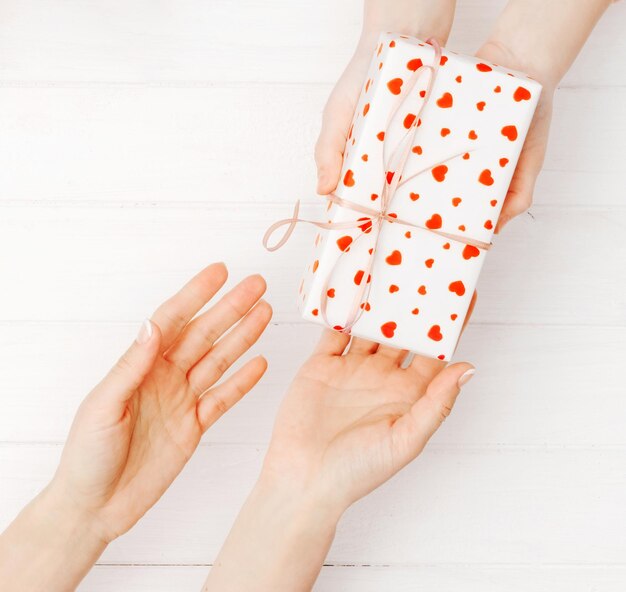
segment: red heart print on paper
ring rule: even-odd
[[[453,97],[451,93],[447,92],[445,92],[438,100],[437,98],[436,104],[441,108],[451,108],[453,104]]]
[[[442,335],[440,326],[438,325],[432,325],[428,332],[428,337],[433,340],[436,341],[440,341],[443,339],[443,335]]]
[[[390,265],[400,265],[402,262],[402,255],[400,251],[396,250],[395,250],[386,258],[386,262]]]
[[[360,285],[362,281],[364,276],[364,271],[362,270],[358,270],[354,277],[354,282],[356,285]],[[371,280],[371,275],[368,275],[367,282],[368,284]]]
[[[482,63],[477,63],[476,66],[477,70],[481,72],[487,72],[492,71],[492,69],[488,64]]]
[[[455,197],[452,199],[452,203],[453,207],[458,207],[458,206],[462,201],[463,200],[459,197]]]
[[[422,67],[423,63],[421,59],[420,58],[416,58],[407,62],[407,68],[413,72]]]
[[[432,267],[434,263],[434,259],[430,258],[425,261],[426,268],[432,268]]]
[[[531,93],[525,87],[519,86],[515,91],[513,95],[514,101],[518,102],[531,99]]]
[[[448,171],[448,167],[445,165],[439,165],[434,167],[431,171],[432,175],[435,180],[439,182],[443,182]]]
[[[486,102],[485,101],[481,101],[477,103],[476,102],[476,106],[479,111],[483,111],[484,107],[486,106]]]
[[[345,174],[343,182],[345,186],[350,187],[354,186],[355,184],[354,178],[354,174],[352,170],[348,169]]]
[[[493,185],[494,181],[490,170],[488,169],[484,169],[480,174],[478,179],[480,183],[489,186]]]
[[[416,115],[409,113],[405,118],[403,124],[406,129],[410,129],[413,124],[416,118]]]
[[[462,255],[464,259],[468,260],[474,257],[478,257],[480,254],[480,252],[478,248],[472,245],[466,245],[463,250]]]
[[[419,199],[420,195],[417,193],[411,192],[410,195],[410,199],[413,201],[415,201]]]
[[[506,137],[509,141],[514,141],[517,139],[518,135],[517,129],[515,125],[506,125],[508,126],[504,126],[501,130],[501,134]]]
[[[350,245],[353,241],[352,237],[348,236],[343,236],[336,240],[338,246],[341,251],[346,251]]]
[[[464,283],[462,281],[458,280],[458,281],[451,282],[449,286],[449,291],[454,293],[458,296],[462,296],[464,295],[466,290],[465,289]]]
[[[397,330],[397,324],[392,321],[384,323],[381,327],[381,331],[383,335],[387,338],[393,338],[395,333],[396,328]]]
[[[334,298],[335,296],[335,289],[333,288],[331,288],[327,290],[327,297],[330,298]]]
[[[393,284],[392,283],[389,287],[389,291],[390,293],[394,293],[399,291],[399,287],[397,285]]]
[[[399,95],[401,93],[401,89],[403,84],[403,80],[400,78],[394,78],[387,83],[387,86],[390,92],[395,95]]]
[[[429,229],[434,230],[438,229],[442,227],[442,219],[440,215],[436,213],[431,216],[431,218],[426,221],[425,226]]]

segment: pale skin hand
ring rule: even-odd
[[[535,182],[542,166],[545,155],[552,112],[553,96],[558,83],[569,68],[611,0],[555,0],[510,0],[497,22],[489,39],[476,54],[481,58],[528,74],[543,84],[543,91],[496,228],[498,233],[509,220],[527,210],[532,203]],[[365,0],[364,29],[354,56],[332,92],[325,108],[320,135],[316,145],[316,160],[318,172],[318,193],[324,195],[333,192],[338,184],[346,138],[378,34],[382,31],[390,31],[412,35],[422,39],[433,37],[445,45],[453,21],[455,2],[447,0],[441,2],[414,0],[396,0],[392,3],[381,0]]]
[[[506,67],[524,72],[543,84],[541,97],[513,178],[496,229],[497,233],[514,217],[528,210],[532,203],[535,184],[542,167],[548,140],[554,93],[560,81],[568,70],[605,10],[611,4],[611,0],[561,0],[550,2],[539,0],[510,0],[498,19],[488,40],[477,53],[479,57]]]
[[[401,366],[407,352],[356,338],[345,353],[349,337],[326,329],[313,354],[297,374],[280,408],[260,479],[241,512],[206,582],[205,590],[241,592],[253,589],[257,592],[280,590],[301,591],[311,590],[333,538],[337,522],[347,507],[382,484],[417,456],[451,411],[461,386],[473,375],[473,367],[466,362],[448,366],[437,360],[416,356],[406,369]]]
[[[143,326],[137,339],[112,370],[81,404],[74,421],[57,471],[51,483],[16,519],[0,538],[0,581],[13,592],[39,590],[73,590],[110,541],[129,530],[161,496],[180,472],[195,450],[203,433],[254,386],[266,370],[266,361],[260,356],[252,359],[223,382],[216,384],[231,365],[248,350],[265,329],[271,317],[271,308],[261,297],[265,289],[265,281],[259,275],[246,278],[207,311],[193,318],[226,282],[227,270],[223,264],[214,264],[199,273],[178,293],[162,305]]]
[[[364,22],[361,37],[353,57],[333,90],[324,109],[322,127],[316,146],[315,153],[318,175],[317,193],[324,195],[333,192],[337,186],[341,170],[344,149],[350,125],[379,34],[383,31],[397,32],[421,38],[435,37],[441,44],[446,42],[452,25],[456,2],[451,0],[364,0]]]

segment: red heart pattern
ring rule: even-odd
[[[425,226],[433,231],[442,227],[442,218],[439,214],[435,213],[426,221]]]
[[[451,93],[447,92],[445,92],[438,100],[437,98],[436,104],[441,108],[451,108],[453,105],[453,97]]]
[[[387,255],[386,261],[388,264],[393,266],[400,265],[402,262],[402,255],[400,251],[398,250],[394,250],[388,257]]]
[[[438,325],[434,325],[432,326],[431,326],[428,332],[428,337],[433,340],[438,342],[442,340],[443,336],[441,332],[441,327]]]
[[[484,61],[446,52],[422,122],[415,116],[425,94],[426,75],[418,80],[409,94],[409,75],[432,61],[432,48],[401,36],[384,33],[377,48],[379,55],[373,62],[364,82],[344,151],[344,161],[336,196],[376,210],[381,201],[380,189],[385,179],[380,176],[382,142],[387,153],[407,131],[417,127],[405,170],[388,171],[388,181],[399,185],[388,216],[417,225],[421,230],[383,221],[378,235],[369,215],[356,222],[367,237],[354,230],[329,230],[317,235],[314,260],[299,291],[299,301],[308,318],[322,323],[320,294],[325,294],[329,324],[341,330],[357,290],[367,290],[367,300],[359,304],[363,314],[349,332],[446,361],[451,356],[458,338],[485,253],[475,246],[435,234],[466,236],[468,241],[489,242],[539,95],[537,84]],[[360,215],[346,217],[346,210],[329,202],[328,220],[352,221]],[[366,274],[362,254],[373,253],[371,272]],[[389,110],[398,106],[397,119],[388,127]],[[341,268],[333,266],[337,257],[341,257]],[[332,272],[332,288],[326,287]],[[415,175],[426,168],[425,175]],[[407,103],[402,103],[406,91]]]
[[[387,338],[393,338],[394,336],[395,331],[397,328],[397,323],[396,323],[392,321],[384,323],[380,328],[380,329],[383,335]]]
[[[479,178],[479,182],[484,185],[489,186],[493,185],[494,181],[490,170],[489,169],[485,169],[480,173]]]
[[[401,78],[394,78],[387,83],[387,86],[390,92],[395,95],[399,95],[401,92],[403,81]]]
[[[460,280],[456,280],[458,281],[451,282],[448,287],[449,291],[454,293],[458,296],[463,296],[465,293],[465,287],[464,283]]]
[[[529,100],[531,97],[531,93],[525,87],[519,86],[515,91],[513,95],[513,97],[516,102],[525,101]]]
[[[515,125],[507,125],[501,128],[501,134],[505,137],[510,141],[514,141],[517,139],[518,135],[517,129]]]
[[[434,167],[431,171],[433,178],[437,181],[442,183],[445,179],[446,175],[448,171],[448,167],[445,165],[439,165]]]

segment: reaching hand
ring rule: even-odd
[[[150,321],[145,322],[137,339],[108,375],[87,397],[78,411],[51,489],[60,492],[93,517],[94,527],[107,542],[127,531],[160,497],[182,469],[195,450],[203,433],[254,386],[267,368],[263,357],[254,358],[220,385],[216,384],[229,367],[250,348],[266,327],[271,317],[271,307],[264,301],[259,299],[265,290],[265,281],[258,275],[246,278],[205,313],[191,320],[225,283],[228,272],[223,264],[214,264],[202,271],[177,294],[159,308]]]
[[[204,589],[233,592],[282,590],[303,591],[311,590],[333,538],[337,522],[348,506],[383,483],[417,456],[451,411],[460,389],[475,372],[470,364],[458,363],[446,367],[444,362],[417,356],[405,367],[406,352],[355,337],[348,348],[349,336],[326,329],[314,353],[300,370],[291,385],[280,408],[260,478],[242,510],[208,578]]]
[[[57,471],[51,483],[21,513],[0,537],[0,580],[12,590],[73,590],[110,541],[130,529],[161,496],[180,472],[195,450],[203,433],[251,389],[264,373],[267,362],[260,356],[252,359],[223,382],[217,384],[225,373],[257,340],[271,319],[271,308],[261,297],[265,290],[265,280],[257,275],[246,278],[207,311],[193,318],[226,282],[227,270],[223,264],[214,264],[203,270],[175,295],[158,308],[151,320],[144,322],[136,340],[104,379],[85,399],[77,412]]]
[[[335,506],[339,513],[388,479],[417,456],[451,411],[460,388],[474,373],[473,367],[465,362],[447,366],[440,361],[418,356],[405,368],[401,365],[407,352],[358,338],[353,339],[348,351],[344,354],[349,338],[341,333],[326,330],[313,354],[300,370],[290,387],[279,412],[262,476],[271,482],[296,484],[304,491]]]

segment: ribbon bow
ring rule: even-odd
[[[373,230],[375,234],[373,247],[368,251],[367,263],[351,306],[346,322],[342,325],[335,325],[333,329],[349,334],[365,309],[371,286],[369,279],[375,258],[381,230],[384,223],[395,223],[433,233],[453,241],[460,242],[485,250],[490,248],[490,244],[443,232],[400,219],[388,209],[398,188],[427,170],[461,156],[455,155],[403,179],[402,172],[409,157],[423,110],[428,104],[439,68],[441,56],[441,47],[434,38],[426,41],[434,48],[434,59],[432,65],[423,65],[418,68],[408,82],[407,90],[390,113],[385,129],[382,154],[385,177],[380,195],[380,211],[342,198],[333,193],[326,196],[331,203],[365,215],[357,220],[329,222],[299,218],[300,201],[296,202],[292,216],[276,222],[269,227],[263,238],[263,245],[269,251],[274,251],[280,248],[287,242],[298,223],[302,222],[324,229],[333,230],[361,228],[362,232],[351,242],[351,248],[366,234]],[[418,79],[426,71],[430,72],[428,83],[422,103],[413,121],[403,137],[387,158],[389,129],[400,109],[409,96]],[[349,249],[344,249],[328,276],[321,292],[320,312],[325,323],[330,326],[327,316],[327,289],[331,278],[341,258],[346,255]],[[279,241],[270,246],[269,241],[277,229],[286,225],[287,229]]]

